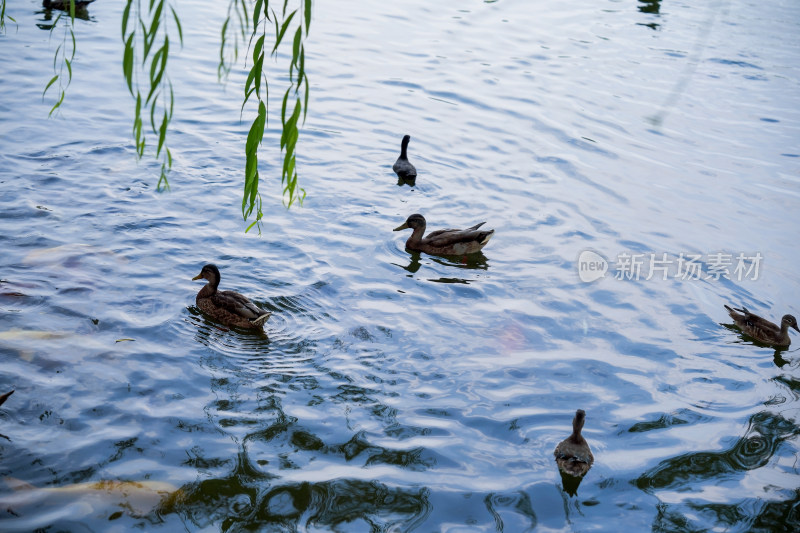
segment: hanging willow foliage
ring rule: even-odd
[[[42,93],[43,99],[50,88],[56,84],[59,96],[55,103],[50,110],[48,116],[52,116],[60,107],[64,101],[67,89],[72,79],[72,65],[76,51],[76,41],[73,28],[75,19],[76,9],[75,0],[69,0],[65,5],[68,16],[64,25],[62,40],[55,51],[53,63],[54,76],[47,83]],[[49,28],[51,38],[64,14],[60,12]],[[5,1],[0,12],[5,13]],[[3,16],[0,20],[0,27],[4,27],[2,20]]]
[[[132,131],[138,156],[143,157],[146,145],[147,131],[143,126],[143,113],[149,112],[149,128],[157,138],[155,157],[161,159],[161,171],[157,188],[169,188],[167,174],[172,166],[172,155],[166,143],[168,128],[173,116],[174,102],[174,93],[167,71],[167,62],[169,57],[170,45],[169,32],[171,19],[177,32],[181,46],[183,45],[183,34],[179,18],[174,8],[165,0],[149,0],[149,6],[144,10],[141,0],[127,0],[122,19],[122,38],[124,43],[123,62],[123,72],[130,92],[136,101],[134,122]],[[143,100],[142,86],[146,95]],[[132,14],[134,22],[129,25]]]
[[[310,29],[311,17],[311,0],[298,0],[298,7],[290,11],[288,0],[284,0],[281,8],[277,11],[270,6],[269,0],[256,0],[250,11],[245,0],[230,0],[227,20],[223,23],[218,73],[220,77],[227,75],[231,68],[230,57],[235,61],[238,54],[238,39],[240,33],[243,41],[249,31],[252,50],[252,62],[245,86],[242,109],[254,94],[258,104],[258,111],[249,131],[246,144],[245,178],[242,205],[242,217],[246,220],[255,213],[254,219],[246,231],[260,225],[263,215],[261,197],[259,191],[258,151],[267,121],[267,110],[269,87],[264,70],[267,36],[274,27],[274,43],[269,55],[276,59],[281,44],[287,35],[293,35],[291,60],[289,66],[289,85],[282,100],[281,115],[282,126],[281,149],[283,153],[282,182],[284,202],[288,209],[296,201],[302,204],[306,191],[299,187],[295,155],[299,132],[298,123],[301,113],[304,121],[307,113],[309,85],[304,62],[304,41]],[[287,108],[293,104],[292,112],[287,115]],[[232,47],[225,47],[233,40]]]
[[[305,122],[309,96],[309,85],[305,67],[304,42],[310,31],[312,0],[292,0],[297,6],[290,10],[290,0],[271,4],[269,0],[229,0],[228,14],[222,26],[218,78],[225,79],[238,59],[240,46],[247,42],[252,49],[252,60],[244,90],[242,112],[253,95],[258,104],[245,144],[245,160],[242,214],[245,221],[252,220],[246,231],[259,226],[263,216],[259,182],[258,155],[267,122],[269,88],[264,66],[267,55],[277,60],[281,44],[291,36],[291,58],[288,71],[289,86],[283,96],[281,108],[282,135],[280,144],[283,157],[281,176],[284,203],[288,209],[297,201],[301,205],[306,193],[298,184],[296,156],[300,117]],[[122,66],[128,89],[135,102],[135,112],[132,131],[138,157],[144,157],[150,136],[156,137],[154,156],[161,161],[161,172],[157,187],[169,189],[168,174],[173,162],[167,139],[173,114],[175,94],[167,70],[172,36],[176,36],[183,47],[183,33],[178,13],[170,0],[127,0],[122,16],[121,33],[124,46]],[[76,42],[73,30],[76,0],[69,0],[69,17],[61,44],[56,51],[54,59],[54,74],[45,87],[43,95],[58,82],[59,97],[51,110],[51,115],[62,105],[72,74],[72,62],[75,56]],[[5,0],[0,0],[0,31],[5,19]],[[61,18],[59,14],[51,30]]]

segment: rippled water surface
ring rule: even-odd
[[[177,98],[169,142],[174,158],[170,192],[157,192],[159,164],[148,157],[137,163],[130,133],[134,106],[122,76],[121,2],[97,1],[77,25],[74,76],[59,114],[47,120],[54,93],[42,97],[63,32],[42,31],[47,15],[35,0],[11,0],[0,48],[0,393],[16,391],[0,408],[0,523],[2,531],[246,530],[273,531],[786,531],[800,528],[798,351],[766,348],[732,330],[723,304],[743,305],[776,321],[785,313],[800,314],[797,232],[800,171],[800,5],[795,2],[577,1],[315,2],[306,60],[311,87],[310,111],[298,143],[299,178],[308,195],[303,207],[281,207],[278,101],[273,99],[260,159],[265,215],[261,236],[245,232],[240,210],[246,136],[254,108],[239,109],[246,72],[241,62],[224,85],[216,81],[216,61],[226,2],[177,2],[186,46],[175,47],[168,67]],[[207,261],[221,267],[223,287],[244,293],[274,313],[262,335],[226,329],[200,313],[193,300],[202,283],[190,281]],[[497,232],[481,255],[445,259],[404,250],[407,233],[390,231],[412,213],[424,213],[431,229],[486,223]],[[552,453],[579,407],[588,413],[584,432],[596,461],[579,485],[559,475]],[[411,134],[410,157],[420,173],[415,186],[399,184],[391,170],[403,134]],[[609,266],[604,279],[582,282],[577,258],[588,249]],[[678,274],[680,254],[701,268],[701,279]],[[285,66],[269,66],[274,96],[281,92]]]

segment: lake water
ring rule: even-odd
[[[168,140],[174,159],[170,192],[156,191],[160,164],[149,157],[137,162],[131,136],[134,104],[122,77],[121,2],[97,1],[77,25],[74,76],[59,114],[46,118],[56,93],[42,96],[63,31],[49,35],[39,1],[10,0],[5,13],[15,18],[0,38],[0,392],[15,390],[0,411],[0,531],[198,531],[787,531],[800,528],[798,333],[788,351],[758,346],[731,329],[723,304],[742,305],[777,322],[784,313],[800,314],[800,252],[797,243],[800,165],[800,5],[796,2],[576,1],[315,2],[306,63],[311,86],[310,109],[298,143],[298,168],[307,201],[287,211],[280,203],[279,99],[286,64],[271,65],[271,117],[260,155],[265,217],[261,235],[245,232],[240,210],[246,136],[254,108],[240,112],[244,69],[241,61],[224,85],[216,81],[219,35],[227,2],[177,2],[186,45],[169,59],[169,74],[176,93],[174,122]],[[237,290],[273,312],[264,336],[226,329],[198,312],[194,298],[203,283],[190,281],[208,261],[221,267],[223,288]],[[430,229],[486,223],[497,233],[477,258],[443,258],[404,251],[409,232],[391,232],[415,211],[426,215]],[[588,413],[584,433],[595,455],[595,464],[577,488],[560,477],[552,451],[568,434],[576,408]],[[419,172],[416,186],[400,185],[391,170],[403,134],[411,134],[410,157]],[[603,278],[587,282],[590,264],[609,268]]]

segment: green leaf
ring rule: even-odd
[[[304,96],[303,115],[303,123],[305,123],[308,108],[309,92],[309,87],[307,75],[305,77],[304,88],[305,92]]]
[[[299,55],[300,45],[302,34],[302,27],[299,26],[296,31],[293,44],[292,61],[293,65],[297,63],[299,59]]]
[[[70,60],[73,60],[75,55],[76,47],[76,41],[73,29],[70,27],[69,29],[72,41],[72,45],[71,54]]]
[[[44,99],[45,94],[50,87],[51,86],[58,80],[59,76],[60,75],[56,74],[50,80],[43,91],[42,96],[43,101]]]
[[[126,6],[123,12],[122,23],[122,36],[125,40],[125,35],[127,31],[127,25],[128,21],[133,0],[127,0]]]
[[[263,101],[259,103],[259,109],[258,114],[252,125],[247,137],[246,146],[246,153],[251,153],[255,151],[258,144],[260,144],[263,137],[265,123],[266,109]]]
[[[169,121],[166,111],[165,111],[161,125],[159,129],[159,137],[156,155],[158,157],[165,141],[167,128]]]
[[[306,33],[308,33],[310,29],[311,18],[312,0],[305,0],[304,16],[305,20],[306,28]]]
[[[181,46],[183,46],[183,37],[182,28],[177,14],[175,10],[171,5],[170,8],[173,15],[173,18],[176,24],[177,29],[179,34],[179,38]]]
[[[133,96],[132,84],[133,74],[134,52],[133,43],[134,33],[131,33],[125,44],[125,48],[123,60],[123,69],[125,77],[130,92]]]
[[[253,11],[252,19],[253,23],[253,27],[256,28],[258,24],[259,17],[263,3],[263,0],[257,0],[254,8]]]
[[[296,13],[295,9],[288,17],[284,22],[281,28],[275,43],[275,45],[272,51],[273,55],[276,52],[287,30],[292,19]]]
[[[65,93],[62,89],[61,94],[59,100],[57,101],[51,109],[48,115],[48,117],[52,115],[61,105],[63,102],[65,95]]]
[[[263,47],[265,36],[263,33],[256,42],[253,51],[253,59],[254,65],[261,57],[263,61]]]

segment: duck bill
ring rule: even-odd
[[[794,325],[792,326],[790,326],[794,329],[799,332],[800,332],[800,329],[798,329],[798,326]]]
[[[399,227],[393,229],[393,231],[398,231],[406,229],[410,228],[409,227],[407,223],[407,221],[400,226],[397,226]]]
[[[192,278],[192,280],[197,280],[203,278],[202,273]]]

